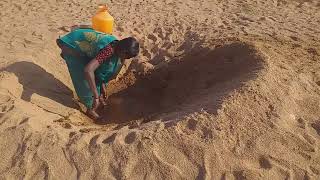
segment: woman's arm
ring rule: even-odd
[[[99,61],[98,61],[95,59],[94,59],[90,61],[86,66],[84,70],[86,80],[88,81],[90,88],[93,94],[94,98],[99,98],[99,95],[96,87],[95,78],[95,73],[94,75],[95,70],[100,66]]]
[[[104,62],[109,61],[111,56],[112,56],[113,50],[111,46],[109,45],[108,45],[99,52],[96,57],[89,62],[86,66],[84,70],[86,80],[88,81],[90,88],[93,94],[95,99],[99,99],[99,95],[96,86],[95,79],[95,75],[94,73],[95,71],[99,66],[101,64]]]

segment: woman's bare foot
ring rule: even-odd
[[[102,118],[97,114],[99,113],[95,113],[97,112],[91,109],[88,109],[86,113],[88,117],[89,117],[94,120],[99,120],[97,119]]]

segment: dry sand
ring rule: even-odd
[[[320,2],[316,0],[194,0],[130,0],[107,1],[116,22],[115,35],[120,38],[131,36],[137,37],[141,44],[141,53],[109,86],[110,96],[109,106],[102,110],[104,121],[94,123],[80,112],[66,65],[59,55],[59,50],[55,43],[55,39],[66,32],[71,25],[89,22],[99,3],[107,3],[99,0],[0,0],[0,179],[175,179],[320,179]]]

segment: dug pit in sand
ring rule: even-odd
[[[263,59],[257,50],[253,47],[247,44],[239,42],[235,42],[211,50],[203,48],[196,54],[192,52],[181,59],[173,60],[164,67],[157,69],[146,75],[134,77],[134,73],[127,73],[127,77],[124,77],[118,81],[110,84],[107,91],[112,94],[109,98],[109,103],[107,107],[99,112],[103,114],[103,120],[97,123],[118,123],[136,120],[147,122],[162,114],[166,114],[174,112],[183,112],[185,115],[203,109],[214,114],[220,106],[225,96],[232,91],[237,89],[245,82],[255,78],[258,71],[264,68]],[[134,84],[128,87],[127,84]]]

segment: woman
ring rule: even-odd
[[[72,31],[61,38],[57,39],[57,45],[62,49],[61,57],[66,61],[76,92],[82,103],[86,105],[87,109],[87,114],[94,119],[100,118],[96,111],[101,102],[104,104],[107,97],[106,86],[111,79],[117,75],[122,66],[124,60],[137,56],[139,52],[139,44],[135,38],[131,37],[123,39],[118,41],[114,36],[105,34],[86,27],[73,27]]]

